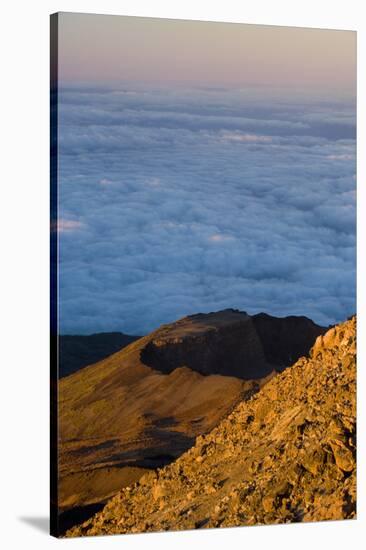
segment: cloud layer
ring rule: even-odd
[[[232,307],[254,312],[263,311],[277,315],[307,315],[323,325],[340,321],[355,311],[355,109],[352,102],[308,99],[298,96],[287,98],[282,94],[271,99],[265,91],[205,89],[189,90],[170,90],[69,88],[61,90],[60,103],[60,320],[61,333],[84,333],[119,330],[132,334],[144,334],[160,325],[188,314]]]

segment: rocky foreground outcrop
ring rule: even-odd
[[[248,401],[242,402],[208,435],[198,437],[193,447],[170,465],[146,474],[136,483],[123,489],[97,514],[83,524],[70,530],[66,536],[73,536],[169,530],[353,518],[356,514],[356,390],[356,320],[353,318],[318,337],[309,358],[301,358],[292,366],[274,378]]]

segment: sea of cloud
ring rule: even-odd
[[[319,98],[288,91],[275,93],[252,89],[156,89],[128,86],[101,89],[90,87],[61,88],[59,112],[59,156],[60,328],[61,333],[85,333],[120,330],[132,334],[145,334],[160,325],[188,314],[232,307],[252,313],[263,311],[276,315],[305,315],[324,325],[340,321],[355,312],[355,203],[356,199],[355,152],[355,102],[330,96]]]

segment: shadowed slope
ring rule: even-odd
[[[59,336],[59,378],[67,376],[86,366],[90,365],[105,358],[114,353],[120,350],[139,338],[138,336],[131,336],[118,332],[113,333],[100,333],[88,335],[63,335]]]
[[[251,317],[252,321],[259,338],[262,344],[265,357],[268,363],[276,365],[279,370],[294,363],[300,357],[307,355],[316,338],[328,329],[315,324],[312,320],[302,316],[274,317],[264,313],[260,313]]]

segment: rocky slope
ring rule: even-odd
[[[356,517],[356,467],[355,463],[356,401],[355,385],[356,369],[356,322],[354,318],[318,337],[309,358],[301,358],[291,367],[272,379],[248,401],[243,401],[208,435],[198,437],[193,447],[173,463],[157,471],[145,474],[137,483],[125,488],[109,501],[103,510],[80,526],[69,531],[66,536],[72,536],[216,527],[349,518]]]
[[[279,364],[268,362],[265,351],[272,336],[267,326],[262,342],[251,316],[233,309],[215,313],[192,315],[160,328],[100,362],[85,368],[61,380],[59,386],[59,485],[58,506],[61,512],[70,511],[63,518],[68,526],[80,521],[80,513],[88,511],[90,506],[103,503],[121,488],[139,479],[148,469],[160,467],[171,462],[193,445],[195,437],[209,431],[242,400],[258,390],[278,369],[282,369],[290,353],[298,354],[304,348],[294,349],[293,343],[283,344]],[[293,326],[312,341],[325,330],[305,318],[291,318],[287,328]],[[279,319],[270,318],[277,327]]]

